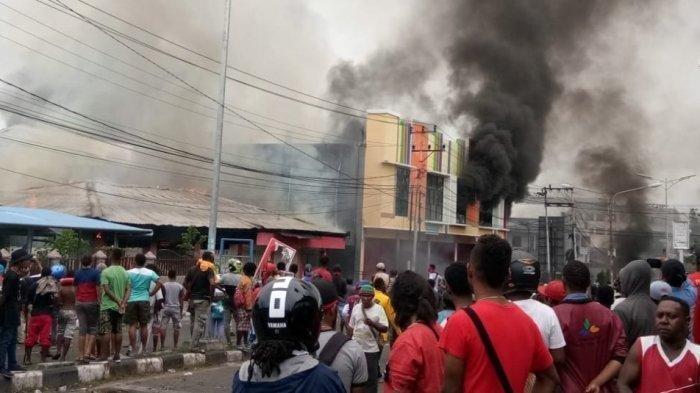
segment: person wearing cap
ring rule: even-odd
[[[537,287],[537,291],[538,295],[542,298],[545,303],[552,307],[556,306],[562,302],[566,296],[566,292],[563,281],[559,280],[553,280],[548,283]]]
[[[367,366],[368,379],[365,391],[368,393],[377,393],[377,383],[379,376],[379,362],[381,351],[383,345],[381,335],[388,332],[389,324],[387,316],[382,307],[374,302],[374,287],[369,284],[361,285],[359,296],[361,301],[353,307],[348,325],[348,330],[353,339],[357,341],[361,346],[365,355]]]
[[[321,279],[317,279],[312,282],[320,293],[322,304],[322,316],[320,332],[318,340],[319,348],[316,353],[318,360],[337,372],[347,393],[363,393],[368,377],[366,359],[362,347],[355,340],[349,339],[341,332],[337,331],[339,297],[333,284]]]
[[[16,354],[18,328],[20,324],[20,306],[19,299],[20,287],[19,282],[21,276],[26,275],[27,265],[33,256],[23,249],[18,249],[11,253],[9,265],[5,272],[3,284],[2,303],[0,307],[0,375],[6,378],[13,378],[13,371],[27,371],[17,363]]]
[[[564,392],[615,392],[615,379],[627,355],[627,342],[623,323],[617,315],[607,308],[591,299],[588,292],[591,282],[590,271],[585,263],[578,261],[570,261],[564,267],[562,273],[567,294],[562,303],[554,307],[562,329],[566,343],[564,362],[557,365],[557,370],[561,379],[561,387]]]
[[[385,286],[388,288],[390,284],[390,278],[388,274],[386,272],[386,267],[384,262],[380,262],[376,264],[376,271],[372,278],[371,283],[372,281],[373,283],[376,278],[380,278],[385,282]]]
[[[651,282],[650,287],[650,296],[657,306],[663,296],[672,296],[672,289],[670,285],[666,282],[662,280],[659,280]]]
[[[566,344],[559,321],[556,314],[552,308],[536,300],[532,299],[532,295],[536,291],[540,277],[540,266],[539,262],[533,259],[513,260],[510,265],[510,278],[506,286],[504,293],[506,297],[517,305],[534,321],[538,328],[545,344],[549,351],[555,363],[561,363],[564,359],[564,348]]]

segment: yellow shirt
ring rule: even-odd
[[[395,312],[391,303],[389,296],[381,291],[375,290],[374,292],[375,296],[374,301],[381,306],[384,310],[387,316],[391,328],[397,331],[395,324]],[[386,342],[388,340],[388,334],[383,332],[382,336]]]

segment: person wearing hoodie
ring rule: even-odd
[[[619,274],[622,294],[625,298],[613,311],[619,316],[623,323],[627,339],[627,343],[630,348],[636,341],[638,337],[650,335],[654,333],[656,312],[657,306],[650,297],[651,267],[645,260],[636,260],[631,262],[621,269]]]

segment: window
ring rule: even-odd
[[[442,176],[432,174],[428,174],[427,181],[427,215],[426,219],[429,221],[442,221],[443,207],[444,177]]]
[[[396,183],[395,206],[395,216],[408,216],[409,192],[409,181],[410,169],[403,167],[396,167]]]

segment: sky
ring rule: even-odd
[[[47,0],[0,0],[0,49],[3,54],[0,77],[82,113],[148,133],[154,138],[187,147],[209,155],[215,113],[210,100],[178,86],[181,82],[89,24],[46,7]],[[565,87],[594,89],[613,82],[624,88],[625,98],[639,108],[647,126],[637,142],[643,147],[637,154],[652,176],[673,178],[690,174],[700,174],[698,118],[700,88],[700,3],[690,0],[648,3],[649,10],[631,10],[645,16],[619,15],[592,37],[583,54],[587,65],[563,73]],[[328,90],[327,71],[340,61],[363,62],[379,49],[405,39],[408,31],[422,27],[421,13],[428,7],[420,1],[232,0],[229,65],[286,86],[323,98]],[[191,1],[179,0],[121,1],[93,0],[60,0],[78,12],[211,69],[218,70],[217,65],[128,26],[85,5],[89,3],[212,58],[219,59],[224,4],[222,0]],[[267,94],[231,81],[227,85],[227,101],[255,121],[277,127],[268,129],[293,144],[334,138],[337,115]],[[165,186],[176,176],[142,172],[86,161],[0,139],[0,166],[62,181],[90,178]],[[548,132],[540,175],[531,186],[570,184],[583,185],[572,165],[577,152],[586,142],[587,129],[572,123],[565,110],[556,104],[548,120]],[[31,122],[21,121],[0,112],[0,127],[13,126],[0,137],[50,145],[56,148],[79,150],[110,159],[164,165],[157,160]],[[154,61],[211,97],[217,94],[217,76],[135,46]],[[224,134],[224,144],[273,141],[269,135],[240,126],[245,121],[228,114]],[[700,206],[700,177],[676,185],[669,194],[670,204]],[[3,175],[5,186],[10,189],[46,183],[19,175]],[[12,27],[7,22],[112,69],[108,71]],[[437,71],[430,89],[439,101],[446,85],[445,75]],[[515,205],[514,216],[542,214],[541,206]],[[471,130],[449,123],[440,125],[453,135],[468,135]],[[275,89],[275,87],[234,71],[231,76]],[[601,143],[625,143],[609,139],[599,131],[590,134]],[[429,111],[420,114],[422,120],[440,122],[445,118],[437,112],[432,120]],[[663,191],[656,189],[650,193],[650,202],[662,203]],[[59,33],[12,11],[7,5],[56,29]],[[99,53],[60,34],[68,34],[106,53]],[[238,162],[255,163],[256,157],[228,157]],[[116,57],[149,72],[138,71],[107,55]],[[174,171],[202,172],[168,164]],[[18,94],[7,86],[0,86],[0,92]],[[192,182],[192,187],[208,187],[207,182]],[[17,43],[33,48],[45,56],[21,47]],[[9,102],[10,96],[0,94],[0,101]],[[93,75],[119,82],[120,87]],[[136,82],[112,71],[131,76]]]

